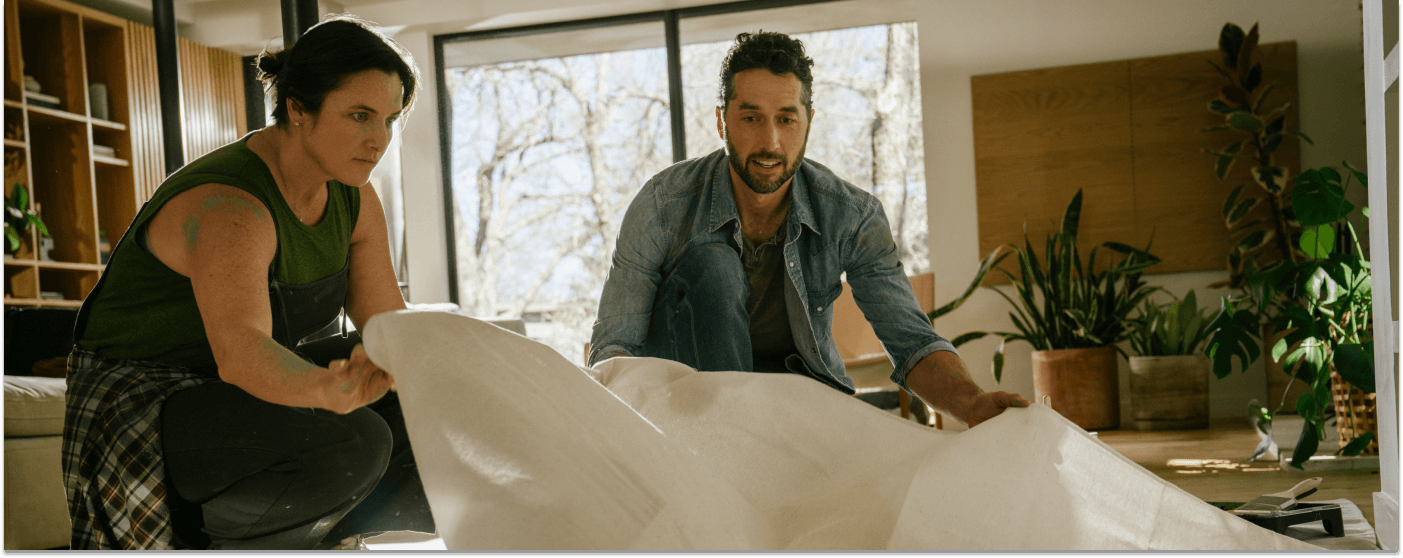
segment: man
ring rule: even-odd
[[[616,356],[650,356],[678,361],[700,370],[801,373],[850,394],[854,391],[831,335],[832,308],[845,273],[859,305],[894,362],[893,382],[971,426],[1000,414],[1005,407],[1029,405],[1021,396],[1004,392],[985,393],[972,381],[950,342],[935,333],[921,310],[905,275],[880,201],[833,175],[827,168],[803,158],[812,116],[812,64],[799,41],[777,32],[741,33],[723,63],[717,128],[727,148],[668,168],[647,182],[626,211],[592,335],[590,364]]]

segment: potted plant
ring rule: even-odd
[[[1222,211],[1234,244],[1228,255],[1229,284],[1236,292],[1224,300],[1224,308],[1211,325],[1207,354],[1214,362],[1214,374],[1221,378],[1231,373],[1233,357],[1245,368],[1269,346],[1268,376],[1278,365],[1289,379],[1279,393],[1269,393],[1268,407],[1254,408],[1252,418],[1269,428],[1272,415],[1283,410],[1299,412],[1306,422],[1291,463],[1299,468],[1317,449],[1324,436],[1325,409],[1331,404],[1330,369],[1338,370],[1339,393],[1355,388],[1365,395],[1373,392],[1369,265],[1364,259],[1352,227],[1345,220],[1356,209],[1345,197],[1351,177],[1367,188],[1367,178],[1344,161],[1345,173],[1329,167],[1304,171],[1297,177],[1274,161],[1273,155],[1287,137],[1294,136],[1313,144],[1309,137],[1286,129],[1287,105],[1272,107],[1264,103],[1275,83],[1266,81],[1256,55],[1258,27],[1246,32],[1230,22],[1219,33],[1220,62],[1209,61],[1228,81],[1217,97],[1209,101],[1208,109],[1223,116],[1225,124],[1209,130],[1232,130],[1243,139],[1208,152],[1214,157],[1216,174],[1223,181],[1238,160],[1249,160],[1256,189],[1241,184],[1229,192]],[[1340,407],[1341,454],[1354,456],[1372,445],[1372,434],[1355,432],[1353,405]],[[1293,398],[1291,385],[1304,386]]]
[[[1206,428],[1209,423],[1209,385],[1211,362],[1200,350],[1213,318],[1202,314],[1198,307],[1195,292],[1191,289],[1181,301],[1171,303],[1164,309],[1150,301],[1145,301],[1138,318],[1133,321],[1129,339],[1131,346],[1138,355],[1129,357],[1130,374],[1131,418],[1137,430],[1170,430]]]
[[[1269,96],[1278,83],[1268,79],[1258,58],[1258,28],[1255,24],[1249,32],[1232,23],[1226,23],[1220,32],[1218,42],[1220,59],[1209,62],[1227,81],[1207,106],[1209,111],[1223,118],[1223,123],[1205,131],[1230,131],[1236,138],[1226,145],[1206,150],[1213,158],[1216,175],[1220,181],[1227,181],[1233,168],[1240,162],[1250,165],[1251,180],[1237,185],[1226,196],[1222,211],[1231,244],[1226,260],[1229,277],[1225,284],[1241,294],[1237,298],[1262,318],[1262,338],[1273,339],[1271,322],[1283,310],[1275,301],[1261,299],[1262,306],[1252,306],[1254,297],[1241,295],[1251,288],[1249,284],[1261,271],[1279,262],[1299,263],[1305,257],[1292,243],[1303,231],[1295,219],[1290,194],[1293,170],[1280,164],[1274,155],[1291,136],[1313,143],[1308,136],[1288,129],[1286,119],[1290,104],[1268,105]],[[1277,361],[1267,361],[1268,399],[1285,399],[1290,382]],[[1294,412],[1293,401],[1288,398],[1285,410]]]
[[[1042,261],[1027,238],[1024,247],[1012,247],[1018,263],[1019,276],[997,267],[1016,289],[1016,299],[995,288],[1014,308],[1010,315],[1017,332],[967,332],[951,341],[955,346],[993,334],[1003,339],[994,356],[993,366],[996,380],[1001,381],[1005,345],[1010,341],[1026,341],[1036,349],[1032,356],[1036,400],[1041,403],[1046,397],[1051,407],[1082,428],[1089,430],[1119,427],[1120,412],[1116,344],[1130,336],[1130,315],[1154,290],[1139,278],[1145,269],[1161,261],[1147,251],[1111,241],[1100,245],[1126,257],[1102,271],[1096,271],[1097,248],[1092,249],[1084,265],[1076,243],[1083,193],[1079,190],[1069,203],[1058,231],[1048,236]]]
[[[1231,372],[1231,359],[1235,357],[1246,367],[1261,351],[1257,348],[1262,338],[1254,336],[1256,323],[1265,319],[1282,335],[1269,346],[1270,356],[1281,363],[1294,382],[1301,382],[1308,388],[1295,400],[1295,409],[1306,422],[1290,463],[1299,469],[1320,447],[1328,408],[1334,404],[1331,376],[1366,395],[1374,393],[1371,271],[1348,218],[1357,208],[1345,198],[1352,178],[1367,188],[1367,177],[1344,161],[1345,175],[1330,167],[1307,170],[1296,178],[1292,199],[1297,221],[1304,231],[1295,240],[1304,257],[1301,262],[1283,261],[1261,271],[1250,279],[1247,293],[1254,298],[1238,307],[1240,300],[1228,299],[1224,314],[1211,324],[1208,354],[1214,360],[1215,374],[1222,377]],[[1348,408],[1336,413],[1341,436],[1340,455],[1357,455],[1372,446],[1374,436]],[[1270,305],[1280,309],[1278,315],[1265,317],[1251,310]],[[1268,421],[1284,404],[1260,411]],[[1367,208],[1361,208],[1362,215],[1367,218]]]
[[[26,244],[27,232],[30,226],[35,227],[40,234],[45,237],[50,236],[47,228],[36,212],[29,208],[29,194],[27,188],[22,184],[16,183],[10,194],[5,200],[5,210],[4,229],[6,240],[6,253],[13,255],[18,255]]]

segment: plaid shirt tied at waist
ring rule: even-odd
[[[171,549],[175,546],[164,482],[165,469],[161,455],[160,412],[164,399],[171,394],[218,378],[182,367],[132,360],[110,360],[92,352],[76,349],[69,355],[63,443],[63,476],[72,524],[71,549]]]

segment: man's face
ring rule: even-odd
[[[718,131],[726,144],[731,167],[751,190],[759,194],[768,194],[777,191],[790,180],[803,159],[812,113],[801,104],[802,83],[793,73],[775,75],[764,69],[750,69],[734,75],[735,98],[728,101],[725,109],[717,108]]]

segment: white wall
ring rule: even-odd
[[[1262,42],[1297,40],[1301,130],[1313,138],[1317,145],[1303,147],[1302,164],[1308,167],[1336,164],[1344,158],[1359,166],[1364,162],[1360,13],[1355,0],[1183,0],[1172,2],[1129,2],[1122,0],[988,0],[976,3],[953,0],[921,1],[915,16],[919,25],[931,248],[931,260],[937,275],[937,304],[955,298],[973,275],[979,263],[970,77],[977,75],[1215,49],[1221,25],[1230,21],[1247,28],[1260,21]],[[990,338],[966,344],[961,352],[982,388],[1017,392],[1032,400],[1030,349],[1025,343],[1009,345],[1002,385],[995,383],[990,364],[998,341]],[[971,330],[1013,330],[1006,301],[993,292],[980,292],[959,310],[936,324],[943,335],[952,336]],[[1243,416],[1248,400],[1266,398],[1260,362],[1250,372],[1212,383],[1213,416]],[[1212,271],[1147,277],[1179,296],[1192,287],[1204,301],[1206,284],[1223,279],[1226,272]],[[1122,361],[1122,391],[1127,382]]]

